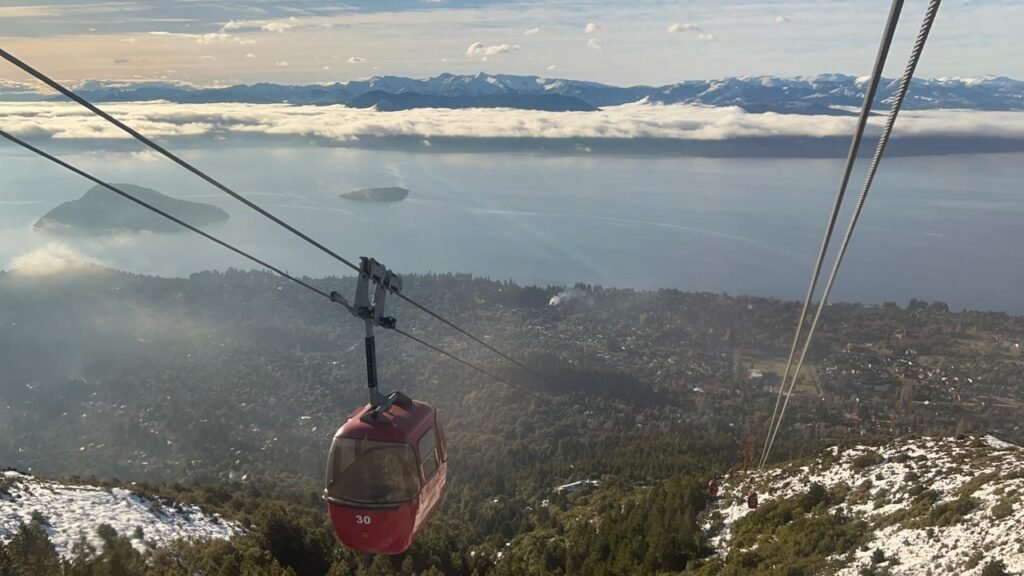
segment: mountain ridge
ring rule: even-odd
[[[202,87],[170,82],[85,81],[77,87],[82,96],[97,102],[116,102],[165,100],[177,103],[283,103],[307,105],[327,105],[346,104],[368,93],[375,92],[391,95],[403,94],[407,100],[419,100],[411,107],[426,107],[440,101],[456,108],[476,107],[481,99],[507,97],[506,107],[544,109],[542,98],[554,95],[574,99],[591,109],[645,100],[668,104],[682,103],[715,106],[736,106],[753,111],[797,113],[819,113],[823,110],[859,106],[863,97],[866,79],[845,74],[787,77],[765,76],[741,76],[710,80],[688,80],[660,86],[638,85],[624,87],[595,82],[524,75],[480,73],[472,75],[443,74],[424,79],[395,76],[375,76],[367,79],[325,84],[287,85],[269,83],[243,84],[221,87]],[[1024,110],[1024,81],[1001,76],[987,76],[972,78],[915,78],[904,106],[908,109]],[[58,98],[45,93],[28,91],[23,83],[0,83],[0,100],[18,101]],[[883,79],[876,102],[881,102],[893,95],[898,84],[897,79]]]

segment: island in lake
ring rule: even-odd
[[[97,184],[88,190],[81,198],[58,205],[39,219],[33,226],[37,229],[53,233],[70,234],[99,235],[120,232],[142,232],[169,233],[183,231],[183,227]],[[151,189],[129,184],[113,184],[116,188],[198,227],[227,220],[229,216],[227,212],[215,206],[172,198]]]
[[[339,195],[341,197],[350,200],[372,202],[396,202],[401,201],[407,198],[409,193],[409,189],[398,187],[380,187],[376,188],[368,188],[355,190],[351,192]]]

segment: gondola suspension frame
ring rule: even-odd
[[[355,316],[364,321],[365,333],[364,341],[369,403],[372,408],[360,418],[370,423],[383,421],[383,414],[396,404],[405,407],[411,406],[412,399],[400,391],[394,391],[386,395],[380,392],[374,327],[393,330],[398,325],[395,317],[385,315],[385,307],[388,293],[400,294],[402,289],[402,278],[373,258],[362,256],[360,260],[354,303],[350,305],[342,294],[336,291],[330,293],[331,300],[341,304]],[[370,286],[371,281],[374,285],[374,291],[371,299]]]

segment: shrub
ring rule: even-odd
[[[875,549],[871,556],[871,562],[874,564],[880,564],[886,562],[886,557],[884,551],[881,548]]]
[[[854,470],[860,470],[883,463],[885,460],[881,454],[875,451],[869,451],[855,457],[854,457],[851,464]]]
[[[1002,498],[992,507],[991,512],[993,518],[998,520],[1010,516],[1013,512],[1013,502],[1008,498]]]
[[[980,502],[976,499],[968,497],[969,498],[959,498],[950,502],[946,502],[933,506],[928,518],[929,524],[940,527],[952,526],[961,522],[964,517],[979,506]]]
[[[804,512],[809,512],[812,510],[819,504],[827,501],[828,493],[825,487],[819,483],[812,483],[809,487],[808,491],[800,498],[800,505]]]
[[[960,497],[963,498],[972,496],[975,491],[976,491],[986,484],[996,479],[999,475],[996,473],[983,473],[970,480],[963,485],[960,490]]]
[[[981,576],[1008,576],[1004,562],[998,559],[995,559],[986,564],[981,573]]]

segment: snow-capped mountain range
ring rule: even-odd
[[[751,486],[758,492],[761,508],[773,500],[802,496],[815,482],[830,490],[848,490],[844,501],[830,506],[826,512],[862,519],[868,523],[869,541],[836,561],[841,567],[837,575],[855,576],[872,567],[883,568],[891,575],[957,574],[979,575],[987,561],[1001,560],[1010,574],[1024,572],[1024,449],[988,436],[977,438],[921,438],[873,447],[861,446],[844,450],[833,448],[810,463],[795,463],[746,475],[736,474],[723,481],[719,499],[705,517],[705,528],[713,535],[709,543],[723,554],[729,554],[733,525],[751,512],[743,496]],[[945,509],[955,516],[931,527],[927,514]]]
[[[238,525],[190,505],[147,497],[133,491],[121,488],[101,488],[83,485],[70,485],[37,478],[14,471],[1,471],[0,476],[0,541],[6,541],[13,537],[21,524],[38,521],[46,531],[57,552],[63,557],[69,557],[75,542],[83,537],[96,548],[103,545],[96,529],[102,524],[111,525],[119,534],[131,537],[133,546],[141,551],[149,546],[162,547],[178,539],[228,539],[242,530]]]
[[[500,74],[455,75],[446,73],[426,80],[386,75],[334,84],[284,85],[265,83],[219,87],[199,87],[179,83],[88,81],[76,86],[82,95],[97,102],[166,100],[181,103],[243,102],[252,103],[343,104],[389,110],[423,107],[467,108],[472,107],[505,107],[530,109],[583,111],[644,100],[652,102],[699,104],[711,106],[738,106],[752,112],[834,113],[843,107],[860,106],[866,79],[840,74],[825,74],[807,77],[783,78],[771,76],[734,77],[717,80],[690,80],[668,85],[619,87],[595,82]],[[1024,81],[1003,77],[915,79],[904,107],[911,109],[1024,110]],[[0,100],[37,100],[58,97],[28,85],[0,80]],[[880,101],[894,93],[898,81],[886,79],[879,92]]]

